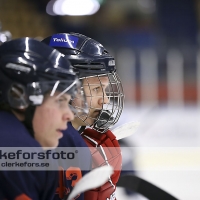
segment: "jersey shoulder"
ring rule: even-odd
[[[59,147],[87,147],[87,146],[81,135],[79,133],[72,125],[70,121],[67,125],[68,128],[63,132],[63,136],[60,140],[59,143]]]
[[[33,138],[25,127],[13,114],[8,112],[0,111],[0,128],[1,126],[0,136],[1,140],[0,141],[0,146],[3,147],[41,147],[37,141]]]

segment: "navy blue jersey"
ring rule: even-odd
[[[59,141],[59,146],[57,147],[77,147],[77,149],[78,149],[78,153],[76,156],[76,158],[74,166],[68,166],[67,163],[63,164],[61,164],[63,168],[63,176],[61,171],[60,176],[64,183],[65,191],[65,195],[69,194],[78,180],[88,172],[91,168],[91,154],[89,149],[87,145],[78,131],[74,128],[70,122],[68,124],[68,129],[63,132],[63,136]],[[85,195],[81,194],[79,194],[81,195],[76,198],[76,200],[83,200]],[[57,194],[54,199],[58,199],[58,195]],[[61,180],[60,183],[60,187],[62,183],[62,181]],[[82,147],[80,148],[78,148],[78,147]],[[57,193],[58,194],[58,190]]]
[[[4,200],[5,198],[1,190],[1,187],[0,189],[0,200]]]
[[[58,171],[14,171],[4,170],[0,169],[0,196],[2,196],[7,200],[20,200],[24,199],[29,200],[29,199],[36,200],[51,200],[54,196],[57,184],[58,178]],[[0,147],[34,147],[37,149],[41,149],[41,147],[37,141],[31,136],[25,127],[13,114],[6,112],[0,111]]]

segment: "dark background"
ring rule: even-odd
[[[0,19],[3,30],[8,30],[12,33],[12,37],[16,38],[28,36],[36,38],[40,40],[45,37],[57,32],[79,32],[95,39],[101,43],[115,56],[120,75],[125,86],[126,100],[138,104],[145,102],[157,102],[164,105],[170,101],[181,102],[188,104],[197,104],[199,100],[198,87],[199,89],[198,62],[199,36],[199,26],[200,22],[199,17],[200,5],[200,1],[196,0],[104,0],[99,10],[96,14],[89,16],[51,16],[46,13],[46,6],[49,0],[0,0]],[[168,73],[168,67],[167,60],[168,54],[171,50],[176,59],[177,55],[181,55],[183,62],[181,67],[183,70],[177,73],[182,75],[178,83],[173,83],[180,94],[178,97],[169,94],[169,82],[171,79]],[[155,57],[155,62],[157,63],[155,75],[157,81],[152,84],[154,77],[150,77],[151,81],[148,82],[148,73],[146,76],[141,69],[142,61],[141,57],[143,51],[144,55],[142,58],[149,55],[150,62],[154,62],[154,58],[152,58],[151,51]],[[143,84],[147,83],[153,87],[143,89]],[[147,63],[147,74],[150,69]],[[153,97],[151,91],[155,89]],[[149,92],[149,95],[142,95]],[[174,49],[178,54],[174,53]]]

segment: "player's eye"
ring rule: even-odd
[[[93,88],[94,93],[95,92],[99,92],[100,91],[100,87],[95,87],[97,88]]]
[[[60,104],[68,104],[70,99],[69,99],[65,97],[59,97],[61,98],[57,99],[57,102]]]

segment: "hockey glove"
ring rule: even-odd
[[[121,150],[119,144],[114,135],[110,130],[103,134],[96,131],[88,128],[83,131],[82,136],[89,148],[92,156],[92,168],[94,168],[105,165],[111,165],[114,169],[114,173],[110,178],[109,176],[109,181],[99,188],[85,192],[85,199],[97,200],[112,199],[116,199],[115,196],[115,187],[120,175],[122,162]]]

